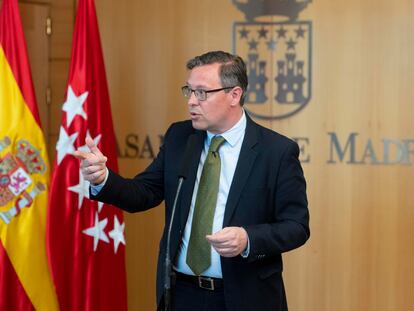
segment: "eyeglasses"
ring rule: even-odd
[[[190,98],[193,91],[194,93],[196,98],[200,101],[205,101],[207,98],[207,94],[209,93],[218,92],[220,91],[234,88],[235,86],[230,87],[226,87],[215,89],[210,90],[198,89],[191,89],[188,85],[181,87],[182,93],[186,98]]]

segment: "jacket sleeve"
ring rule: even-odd
[[[128,212],[134,212],[143,211],[158,206],[164,199],[164,169],[165,143],[160,148],[160,150],[153,162],[141,173],[132,178],[125,178],[109,169],[109,175],[107,180],[100,192],[96,195],[93,195],[90,191],[90,197],[91,199],[107,203],[118,207]],[[164,141],[166,141],[170,132],[171,126],[167,132],[166,132]]]
[[[274,256],[280,256],[281,253],[294,249],[304,244],[310,236],[309,223],[309,216],[306,192],[306,184],[302,169],[298,158],[299,154],[299,150],[298,145],[294,142],[290,141],[285,150],[280,162],[279,167],[275,168],[277,170],[275,186],[273,190],[273,197],[275,198],[268,203],[273,204],[273,218],[267,223],[250,225],[245,227],[249,237],[250,249],[248,261],[262,260]]]

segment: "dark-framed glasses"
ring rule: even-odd
[[[200,89],[192,89],[188,86],[186,85],[181,88],[182,92],[182,93],[186,98],[190,98],[193,91],[195,96],[199,101],[205,101],[207,98],[207,94],[210,93],[217,92],[234,88],[235,86],[219,88],[217,89],[208,90]]]

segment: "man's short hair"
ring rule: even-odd
[[[220,80],[221,80],[222,87],[229,87],[238,86],[242,88],[243,92],[240,101],[240,105],[244,104],[248,83],[247,73],[246,70],[246,66],[242,58],[236,55],[231,54],[223,51],[211,51],[206,53],[189,60],[186,65],[187,69],[192,70],[193,68],[205,65],[217,63],[221,64],[219,71]]]

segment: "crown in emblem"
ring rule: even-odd
[[[30,174],[37,173],[42,173],[46,170],[46,166],[40,154],[39,150],[38,150],[26,140],[19,140],[15,148],[15,156],[21,161],[25,164],[27,170]]]
[[[292,20],[296,20],[300,12],[305,9],[308,4],[312,2],[312,0],[232,0],[235,5],[244,13],[247,20],[251,21],[260,16],[273,15],[285,16]]]

